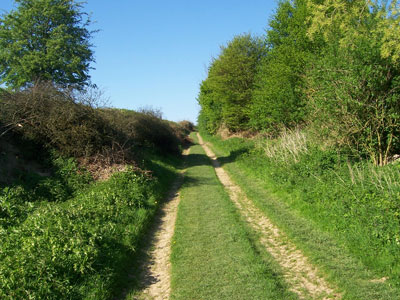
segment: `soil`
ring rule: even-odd
[[[227,173],[221,166],[212,150],[204,143],[200,135],[198,133],[199,142],[204,149],[207,155],[211,160],[216,172],[217,176],[228,192],[232,200],[251,227],[259,233],[261,243],[280,265],[284,276],[291,290],[298,295],[300,299],[341,299],[341,294],[335,291],[338,290],[329,284],[323,277],[320,271],[310,263],[307,257],[291,242],[288,239],[283,232],[276,227],[245,195],[238,185],[234,184]]]

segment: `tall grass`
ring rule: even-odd
[[[278,162],[289,163],[294,162],[298,162],[301,154],[307,153],[309,148],[306,134],[298,128],[292,130],[290,129],[284,129],[281,134],[278,138],[274,140],[262,138],[256,138],[256,147],[262,149],[267,157]]]
[[[369,186],[373,186],[375,190],[379,191],[381,193],[388,193],[391,197],[396,197],[400,191],[400,167],[399,163],[394,163],[390,165],[382,167],[374,166],[376,165],[370,163],[356,164],[347,163],[349,173],[348,177],[350,180],[351,186],[358,186],[363,189]],[[344,182],[343,178],[341,181]]]

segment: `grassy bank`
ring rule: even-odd
[[[203,133],[203,137],[210,142],[224,167],[260,209],[289,235],[317,265],[321,265],[331,281],[336,282],[342,289],[346,299],[399,299],[398,252],[399,247],[395,236],[399,233],[397,199],[392,193],[396,191],[397,186],[395,180],[389,189],[382,190],[373,176],[373,168],[364,163],[348,164],[346,159],[333,152],[319,150],[306,143],[305,149],[297,145],[298,152],[285,153],[279,140],[272,141],[269,145],[255,140],[251,141],[235,138],[224,141],[218,138]],[[384,169],[374,169],[382,178],[381,185],[388,184],[383,181],[384,176],[396,176],[396,166],[389,166]],[[363,174],[364,180],[359,180]]]
[[[257,247],[253,244],[251,235],[238,214],[234,205],[217,178],[209,160],[199,145],[194,145],[187,159],[187,170],[185,174],[185,181],[181,191],[181,197],[176,224],[172,250],[172,299],[297,299],[287,289],[270,258],[264,257],[257,251]]]
[[[126,286],[128,274],[134,273],[133,261],[143,235],[156,210],[174,179],[180,163],[179,154],[191,125],[188,121],[180,124],[163,120],[161,115],[150,109],[139,112],[98,107],[99,100],[88,93],[74,93],[46,84],[16,92],[3,91],[0,95],[0,299],[108,299],[121,293],[121,289]]]
[[[159,157],[153,154],[146,164],[153,172],[151,176],[130,168],[114,174],[109,180],[102,182],[90,182],[88,174],[81,173],[73,160],[57,159],[59,167],[54,177],[36,178],[35,184],[30,180],[24,185],[22,180],[19,184],[4,186],[0,189],[0,211],[1,215],[0,240],[0,299],[108,299],[119,292],[120,278],[128,274],[128,268],[135,254],[140,240],[156,209],[175,177],[176,169],[180,162],[178,158]]]

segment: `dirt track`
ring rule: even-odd
[[[336,289],[328,284],[316,267],[310,264],[306,256],[291,243],[283,233],[245,196],[240,187],[233,183],[226,171],[221,167],[215,155],[198,134],[199,143],[204,149],[207,155],[211,160],[220,181],[228,192],[230,197],[250,226],[260,234],[260,242],[280,265],[291,290],[297,294],[300,299],[341,299],[341,295],[334,290]],[[143,291],[133,299],[169,299],[170,293],[170,263],[171,241],[174,231],[176,216],[180,197],[178,191],[184,177],[182,175],[172,188],[169,198],[160,210],[156,223],[151,233],[152,238],[146,254],[147,259],[143,262],[140,280]],[[189,151],[185,151],[184,155],[188,155]]]

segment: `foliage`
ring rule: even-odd
[[[376,4],[370,6],[364,1],[328,1],[322,5],[318,5],[311,20],[310,35],[321,29],[327,44],[320,56],[307,73],[307,95],[315,125],[326,129],[325,135],[330,136],[339,145],[346,145],[356,154],[369,156],[375,165],[384,165],[388,163],[390,157],[400,150],[400,144],[398,139],[400,131],[400,84],[400,70],[398,66],[392,63],[392,59],[382,56],[383,38],[384,34],[380,29],[388,16],[385,6],[380,7]],[[323,17],[330,14],[330,18]]]
[[[268,55],[262,59],[258,67],[253,94],[250,117],[250,124],[254,129],[268,131],[276,134],[283,127],[293,127],[305,120],[305,98],[303,94],[304,80],[304,75],[306,67],[319,47],[318,41],[311,41],[307,36],[307,27],[306,20],[310,14],[307,8],[305,0],[299,0],[295,1],[281,1],[275,14],[269,24],[269,29],[266,34],[266,39],[269,50]]]
[[[248,128],[249,114],[249,108],[256,70],[257,65],[265,53],[265,47],[263,42],[259,39],[248,34],[237,36],[224,47],[221,47],[221,52],[218,58],[214,59],[209,67],[207,79],[202,82],[198,99],[201,107],[202,120],[206,122],[206,127],[211,132],[215,132],[223,123],[230,131],[236,131]]]
[[[228,81],[232,86],[223,81],[230,76],[222,76],[230,64],[239,65],[233,56],[226,55],[223,51],[210,67],[208,77],[201,85],[199,97],[201,108],[198,121],[201,127],[214,134],[222,124],[232,131],[251,129],[276,136],[286,128],[292,129],[301,126],[311,126],[319,136],[322,143],[351,151],[354,156],[369,159],[376,165],[386,165],[400,150],[400,89],[400,71],[398,42],[399,16],[398,1],[361,0],[351,1],[325,1],[297,0],[279,2],[277,11],[271,20],[265,37],[267,48],[255,63],[256,67],[252,71],[252,83],[246,91],[246,100],[237,105],[238,88],[239,84],[233,80]]]
[[[342,48],[350,47],[354,49],[357,45],[357,40],[368,36],[373,38],[368,42],[371,48],[378,47],[382,58],[387,58],[393,63],[397,64],[399,59],[399,53],[400,49],[398,45],[399,21],[399,2],[395,0],[366,0],[346,1],[342,0],[338,1],[328,0],[321,3],[314,1],[308,1],[309,8],[313,13],[310,19],[311,23],[308,34],[312,37],[317,33],[321,33],[325,40],[329,42],[337,40]]]
[[[90,40],[92,33],[88,29],[91,20],[81,10],[83,4],[72,0],[15,0],[18,5],[16,10],[2,16],[0,20],[0,76],[1,82],[12,88],[16,89],[37,84],[42,81],[49,81],[64,87],[71,86],[79,88],[88,83],[89,77],[89,63],[94,61]]]
[[[120,277],[126,272],[126,266],[130,264],[147,226],[158,204],[169,188],[175,176],[177,161],[155,158],[148,164],[153,171],[153,177],[129,168],[122,172],[114,174],[110,180],[89,185],[87,174],[78,169],[74,160],[58,158],[54,158],[55,176],[38,178],[34,183],[30,177],[12,186],[0,188],[0,299],[23,299],[27,298],[44,299],[81,299],[85,298],[102,299],[109,299],[119,293]]]
[[[399,41],[400,33],[399,19],[400,15],[400,11],[399,2],[395,0],[389,1],[388,0],[389,4],[386,4],[387,11],[385,10],[380,14],[382,22],[380,24],[380,28],[376,28],[383,33],[382,38],[382,42],[381,53],[382,57],[390,59],[393,63],[398,65],[400,60],[400,45]]]

